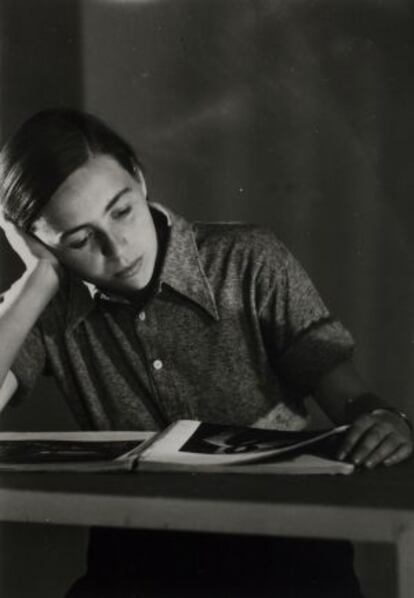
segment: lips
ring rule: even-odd
[[[124,279],[129,278],[137,274],[140,269],[142,261],[142,257],[139,257],[126,267],[116,272],[115,275],[116,278]]]

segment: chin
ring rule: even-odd
[[[98,280],[90,281],[99,288],[106,289],[115,293],[125,293],[138,292],[145,289],[151,281],[151,276],[148,276],[145,272],[140,272],[132,277],[123,279],[111,278],[104,280]]]
[[[141,277],[137,278],[132,278],[127,281],[125,281],[118,287],[120,291],[122,290],[131,292],[132,291],[140,291],[145,289],[148,285],[150,281],[150,278],[144,277],[146,278]]]

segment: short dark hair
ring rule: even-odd
[[[90,114],[67,108],[59,108],[41,111],[29,118],[5,144],[0,153],[0,202],[5,218],[11,221],[23,230],[28,231],[54,193],[69,175],[86,163],[92,156],[104,154],[112,157],[126,170],[135,177],[141,168],[133,149],[125,140],[100,119]]]

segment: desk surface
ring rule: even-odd
[[[165,472],[161,473],[69,474],[46,473],[36,474],[9,473],[0,475],[0,519],[5,521],[41,522],[77,525],[94,525],[202,531],[314,536],[393,542],[400,533],[414,522],[414,460],[392,467],[356,473],[350,476],[295,476],[189,473]]]

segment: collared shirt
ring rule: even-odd
[[[169,233],[166,250],[154,294],[143,307],[128,301],[91,292],[83,282],[69,274],[28,336],[12,367],[22,393],[30,390],[41,372],[52,373],[82,429],[159,429],[179,418],[294,430],[304,428],[308,418],[303,399],[314,390],[322,376],[351,356],[353,345],[351,336],[338,321],[333,320],[304,270],[272,232],[251,225],[224,223],[191,223],[170,212],[168,218]]]

